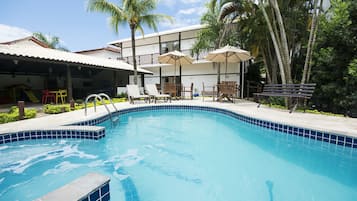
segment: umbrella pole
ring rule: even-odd
[[[175,60],[174,73],[174,84],[176,84],[176,60]]]
[[[226,58],[225,56],[226,62],[225,60],[226,64],[225,75],[225,80],[226,82],[227,74],[227,60],[228,54],[226,52]]]

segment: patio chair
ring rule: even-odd
[[[205,86],[203,82],[202,84],[203,86],[201,94],[202,94],[202,100],[203,102],[205,97],[209,97],[212,96],[214,102],[216,95],[217,97],[217,91],[215,90],[215,86]]]
[[[47,90],[42,90],[42,104],[47,104],[49,101],[50,103],[52,102],[50,101],[55,102],[55,94],[49,92],[49,90],[45,89]]]
[[[145,84],[145,89],[149,96],[154,99],[154,100],[156,104],[157,99],[163,99],[167,102],[169,99],[171,103],[171,96],[168,94],[160,94],[157,89],[157,87],[153,84],[147,84],[146,86]]]
[[[164,87],[163,92],[165,94],[170,94],[172,98],[173,97],[177,97],[177,85],[173,83],[164,83]]]
[[[134,100],[137,100],[144,99],[145,102],[149,101],[150,104],[150,99],[148,95],[144,95],[140,94],[140,91],[138,86],[136,85],[126,85],[128,97],[129,102],[132,104],[134,104]]]
[[[67,95],[67,90],[65,89],[60,89],[59,91],[58,89],[58,94],[56,98],[56,99],[60,99],[60,100],[62,104],[66,103]]]
[[[182,85],[182,89],[181,94],[183,100],[185,96],[186,91],[187,92],[190,93],[190,97],[192,101],[193,97],[193,83],[191,83],[190,87],[186,87]]]
[[[219,83],[217,86],[219,94],[218,101],[220,101],[220,102],[225,98],[229,101],[233,103],[234,103],[234,99],[237,98],[238,89],[238,85],[237,82],[233,81],[222,81],[220,85]]]

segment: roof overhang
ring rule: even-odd
[[[33,46],[13,45],[0,45],[0,59],[3,58],[34,61],[61,64],[68,65],[72,65],[86,67],[108,69],[117,70],[132,71],[134,70],[133,66],[124,62],[119,60],[99,58],[97,57],[80,54],[68,52],[52,49]],[[152,72],[141,68],[137,68],[137,72],[147,74],[152,74]]]

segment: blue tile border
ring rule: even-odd
[[[137,112],[155,110],[175,110],[177,109],[190,111],[195,110],[209,111],[221,113],[247,123],[273,130],[282,132],[287,134],[294,135],[319,141],[323,141],[329,143],[353,148],[357,148],[357,138],[334,133],[325,132],[316,130],[282,124],[246,116],[224,109],[205,106],[181,105],[154,105],[146,106],[124,109],[115,112],[111,115],[124,115],[133,112]],[[52,139],[69,138],[92,139],[97,140],[105,136],[105,129],[97,131],[62,130],[54,130],[32,131],[23,131],[15,133],[11,133],[0,135],[0,144],[32,139]],[[101,117],[71,124],[66,126],[74,125],[79,126],[94,126],[110,119],[109,114]]]
[[[2,134],[0,136],[0,145],[3,144],[20,141],[26,140],[47,139],[66,139],[64,138],[71,139],[90,139],[97,140],[102,138],[105,137],[105,128],[93,129],[94,130],[87,129],[89,130],[81,129],[82,130],[66,129],[65,126],[63,129],[59,129],[37,130],[33,130],[21,131],[12,133]]]

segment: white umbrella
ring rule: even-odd
[[[158,59],[160,63],[169,64],[173,64],[175,65],[174,74],[174,83],[176,83],[176,66],[177,64],[181,65],[188,64],[192,64],[193,60],[191,57],[181,52],[175,50],[175,51],[170,52],[163,54],[158,57]]]
[[[227,45],[228,46],[222,47],[224,48],[217,49],[209,53],[206,57],[207,60],[215,62],[225,62],[226,64],[226,69],[225,76],[227,73],[227,63],[238,63],[242,61],[246,61],[252,58],[251,57],[250,52],[243,50],[239,48]],[[217,82],[219,82],[220,78],[219,79],[220,75],[218,73],[218,77]],[[243,94],[243,90],[241,92],[241,94]],[[242,90],[243,88],[243,86],[242,85]]]
[[[207,60],[215,62],[225,62],[226,64],[226,74],[227,72],[227,63],[237,63],[242,61],[246,61],[250,59],[251,59],[251,57],[250,52],[240,49],[239,48],[227,45],[228,46],[222,47],[224,48],[217,49],[209,53],[206,57]]]

